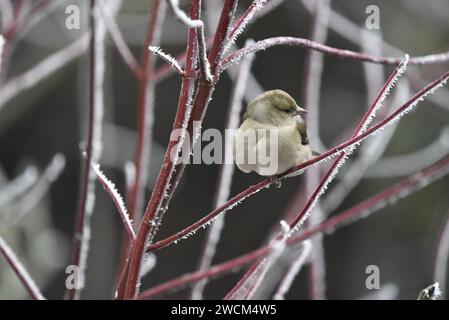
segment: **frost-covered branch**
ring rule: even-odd
[[[178,19],[185,25],[190,28],[199,28],[204,26],[204,24],[201,20],[197,19],[193,19],[189,18],[185,12],[179,7],[179,0],[167,0],[167,2],[177,19]]]
[[[275,46],[296,46],[313,50],[315,50],[324,54],[333,55],[341,58],[345,58],[374,63],[392,65],[396,65],[401,62],[401,58],[391,57],[383,57],[373,56],[369,54],[336,48],[320,44],[307,39],[290,37],[274,37],[258,41],[254,44],[243,48],[230,54],[221,61],[220,70],[223,71],[231,65],[238,62],[246,54],[259,52]],[[449,52],[444,52],[442,53],[410,58],[409,63],[415,65],[444,62],[449,61]]]
[[[94,207],[95,199],[95,174],[92,168],[92,164],[99,162],[102,148],[102,130],[104,107],[104,89],[103,85],[104,81],[105,63],[105,40],[106,28],[100,15],[98,2],[95,0],[91,0],[90,5],[90,23],[92,31],[90,42],[90,51],[89,56],[90,60],[89,71],[89,97],[88,120],[88,130],[86,140],[85,156],[83,160],[83,170],[80,184],[80,188],[73,241],[73,247],[71,264],[78,267],[81,285],[80,289],[67,289],[66,294],[66,298],[71,299],[79,299],[84,283],[90,239],[90,222]]]
[[[184,72],[178,61],[174,57],[169,54],[165,53],[160,47],[156,46],[149,46],[148,49],[153,53],[169,64],[178,74],[182,75],[185,73]]]
[[[243,104],[243,98],[254,55],[247,55],[239,66],[239,70],[231,96],[231,101],[227,118],[226,129],[231,130],[237,129],[240,119],[240,115]],[[232,162],[232,139],[227,139],[224,151],[225,160],[222,165],[218,180],[217,192],[214,198],[214,202],[213,207],[215,208],[226,202],[229,198],[234,169]],[[200,263],[199,270],[204,270],[209,268],[216,251],[216,247],[220,239],[222,230],[225,222],[223,214],[217,218],[215,222],[209,230],[207,234],[205,246],[202,255]],[[199,300],[203,298],[203,290],[207,283],[206,279],[198,283],[192,288],[192,299]],[[248,43],[253,40],[247,40]]]
[[[332,212],[333,209],[337,208],[346,197],[365,175],[366,172],[372,164],[377,164],[380,160],[379,159],[388,145],[395,132],[397,125],[397,123],[384,130],[384,133],[373,138],[361,147],[358,158],[354,159],[348,167],[347,170],[342,173],[339,180],[332,190],[322,202],[323,208],[326,212]],[[392,106],[385,109],[391,112],[396,104],[407,99],[409,92],[407,81],[404,81],[398,84]],[[417,171],[426,166],[422,166],[413,171],[409,172],[409,174]],[[428,164],[435,162],[435,160],[427,163]]]
[[[6,242],[4,240],[0,234],[0,251],[4,256],[9,264],[20,280],[32,298],[36,300],[45,300],[45,299],[40,290],[33,279]]]
[[[119,213],[124,225],[126,231],[127,231],[128,235],[131,239],[135,239],[135,235],[131,220],[130,219],[123,198],[118,191],[114,183],[108,179],[105,175],[101,170],[99,164],[93,164],[93,169],[99,181],[102,185],[113,201],[115,206]]]
[[[224,53],[227,52],[230,47],[234,44],[237,38],[245,29],[259,11],[264,8],[265,4],[270,0],[254,0],[251,4],[241,17],[237,21],[229,33],[228,38],[224,45]]]
[[[304,82],[302,90],[304,105],[307,109],[306,124],[311,148],[315,151],[324,150],[320,135],[320,124],[319,120],[320,110],[320,99],[323,65],[324,57],[318,51],[308,50],[306,56],[304,63]],[[322,238],[318,235],[313,241],[313,246],[314,250],[311,261],[308,267],[309,289],[309,296],[315,300],[324,300],[326,288],[325,273],[325,261],[324,248],[322,244]],[[327,38],[327,29],[329,17],[330,5],[330,0],[316,0],[312,19],[310,35],[310,40],[320,43],[325,43]],[[318,185],[320,176],[320,168],[313,167],[305,172],[305,178],[306,196],[311,196],[316,185]],[[318,225],[324,218],[324,213],[318,203],[313,215],[309,221],[309,225]]]
[[[307,219],[318,200],[325,192],[328,186],[337,174],[340,168],[345,162],[348,156],[351,155],[356,146],[355,144],[349,148],[344,150],[333,163],[319,183],[314,192],[310,197],[302,210],[290,224],[291,230],[291,234],[297,230],[304,222]],[[352,137],[353,138],[365,133],[379,110],[383,107],[383,103],[400,76],[404,73],[410,57],[407,55],[389,77],[376,98],[366,113],[357,127]]]

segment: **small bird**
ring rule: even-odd
[[[301,116],[308,111],[298,106],[291,96],[285,92],[277,89],[268,91],[258,96],[249,103],[243,117],[243,122],[235,134],[233,144],[233,154],[237,167],[242,171],[246,173],[253,171],[263,176],[272,176],[280,174],[312,157],[312,151],[309,145],[306,124]],[[302,171],[293,173],[298,176]]]

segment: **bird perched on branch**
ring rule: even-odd
[[[254,171],[263,176],[273,176],[284,172],[298,164],[308,160],[313,156],[309,144],[306,125],[302,117],[307,111],[300,107],[290,95],[281,90],[272,90],[259,95],[249,103],[243,117],[243,122],[234,137],[233,152],[235,162],[239,169],[246,173]],[[295,175],[303,173],[299,170]]]

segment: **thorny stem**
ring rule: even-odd
[[[339,228],[350,224],[354,222],[367,217],[372,213],[377,212],[389,205],[396,202],[399,198],[403,198],[411,194],[415,191],[422,189],[431,183],[449,174],[449,156],[420,171],[377,194],[342,212],[328,219],[316,226],[309,228],[302,233],[294,236],[287,240],[287,244],[290,245],[298,243],[308,239],[318,233],[327,232],[333,232]],[[237,269],[255,260],[263,257],[270,252],[269,246],[265,246],[230,260],[211,267],[210,269],[202,271],[198,271],[178,277],[149,289],[139,295],[138,299],[148,299],[169,291],[171,291],[199,281],[205,278],[212,278]]]
[[[231,96],[229,109],[225,128],[228,130],[237,130],[240,119],[240,115],[243,103],[243,98],[253,58],[253,55],[249,55],[241,61],[233,90]],[[232,163],[232,139],[226,142],[224,149],[225,160],[220,169],[216,194],[214,197],[214,208],[224,203],[229,197],[234,169],[234,165],[228,163]],[[224,224],[224,215],[221,215],[214,224],[208,231],[200,260],[199,270],[203,270],[209,268],[216,251],[216,247],[218,244]],[[193,287],[191,295],[193,300],[201,300],[204,288],[208,282],[204,281]]]
[[[210,65],[210,69],[213,80],[212,82],[200,77],[196,94],[194,99],[191,113],[187,128],[188,137],[190,137],[190,151],[192,150],[199,132],[194,132],[194,123],[199,124],[199,128],[195,129],[201,129],[201,125],[213,92],[218,81],[219,74],[218,65],[224,49],[224,41],[227,39],[228,33],[237,4],[237,0],[228,0],[224,3],[220,18],[208,58]],[[176,167],[168,185],[167,196],[163,201],[161,207],[165,209],[167,208],[173,194],[184,171],[186,165],[185,161],[176,166]],[[153,238],[154,234],[150,237]]]
[[[124,294],[124,298],[131,299],[135,297],[140,276],[140,270],[150,232],[153,228],[152,223],[156,217],[159,204],[164,195],[165,190],[170,177],[172,164],[170,154],[176,142],[171,140],[168,144],[161,169],[155,185],[149,202],[140,225],[136,240],[130,254],[129,270],[126,282],[126,288]],[[183,75],[177,110],[173,126],[173,130],[182,128],[190,112],[190,104],[193,86],[193,75],[196,62],[196,28],[189,28],[188,33],[186,63],[184,75]],[[198,0],[191,1],[190,12],[190,18],[195,20],[199,19],[200,2]]]
[[[241,59],[246,54],[265,50],[274,46],[286,45],[291,46],[297,46],[318,51],[324,54],[334,55],[341,58],[345,58],[374,63],[392,65],[397,65],[403,59],[399,57],[380,57],[348,50],[340,49],[317,43],[307,39],[291,37],[273,37],[258,41],[255,44],[247,46],[232,53],[223,59],[220,65],[220,71],[224,70],[234,63]],[[444,52],[442,53],[410,58],[409,64],[413,65],[417,65],[433,63],[437,63],[449,61],[449,52]]]
[[[397,110],[375,125],[368,129],[363,133],[358,135],[331,149],[315,157],[296,166],[277,176],[277,179],[282,179],[297,171],[302,170],[343,152],[347,149],[359,143],[372,134],[378,132],[384,127],[394,122],[412,105],[435,88],[443,84],[449,77],[449,72],[447,72],[440,77],[432,82],[422,89],[401,106]],[[248,197],[256,193],[262,189],[270,186],[273,182],[273,178],[267,178],[241,192],[229,200],[224,204],[189,226],[173,235],[168,237],[153,244],[148,247],[148,251],[153,251],[167,246],[176,242],[194,232],[203,226],[212,222],[214,218],[223,212],[235,206]]]
[[[138,226],[141,220],[142,210],[143,205],[149,160],[154,113],[155,97],[154,98],[155,84],[154,74],[155,70],[155,64],[154,57],[148,47],[159,42],[160,28],[165,15],[165,3],[161,3],[161,0],[156,0],[152,3],[145,43],[143,47],[140,65],[141,74],[138,85],[138,99],[136,132],[136,143],[134,161],[135,173],[132,188],[128,192],[130,196],[129,202],[130,214],[130,219],[134,221],[134,227]],[[125,289],[126,271],[129,260],[129,256],[134,239],[126,238],[123,241],[120,261],[120,265],[118,269],[121,275],[118,279],[117,297],[122,299]]]

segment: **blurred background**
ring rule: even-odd
[[[85,137],[88,90],[88,57],[85,48],[75,55],[65,54],[66,63],[36,84],[25,73],[54,53],[74,43],[87,32],[88,0],[70,1],[49,1],[42,17],[38,17],[17,33],[5,58],[0,88],[0,233],[12,247],[48,298],[61,299],[65,289],[65,268],[69,264],[81,165],[80,141]],[[387,299],[415,299],[420,290],[432,283],[435,253],[445,216],[449,215],[449,177],[443,178],[364,219],[324,237],[326,297],[330,299],[347,299],[376,298],[376,293]],[[445,0],[360,1],[332,0],[326,45],[387,56],[400,56],[401,51],[416,56],[449,51],[449,2]],[[365,169],[359,183],[342,199],[333,199],[325,196],[323,206],[330,215],[337,214],[447,155],[449,151],[449,93],[447,86],[390,130],[392,138]],[[357,61],[324,56],[319,116],[321,145],[312,142],[321,151],[347,139],[391,70],[391,66],[369,65]],[[108,177],[116,183],[121,194],[125,191],[124,164],[133,159],[136,121],[137,83],[108,36],[106,50],[104,145],[100,163]],[[302,209],[305,200],[304,175],[283,181],[281,188],[266,189],[249,198],[227,214],[226,223],[214,263],[222,262],[262,246],[287,211],[296,212]],[[97,183],[86,287],[82,297],[88,299],[111,299],[123,231],[121,220],[107,194]],[[248,101],[263,90],[279,88],[289,93],[303,106],[303,100],[306,50],[298,47],[275,47],[256,54],[245,96]],[[220,165],[188,165],[157,237],[161,239],[185,227],[211,211]],[[237,47],[242,47],[248,38],[258,40],[275,36],[310,38],[312,20],[309,1],[285,0],[268,13],[251,24],[237,41]],[[176,111],[180,82],[179,75],[172,75],[158,83],[156,89],[154,135],[146,196],[148,200],[159,170]],[[143,280],[142,288],[146,288],[197,269],[206,232],[202,231],[187,240],[156,252],[157,265]],[[138,60],[142,52],[151,4],[150,0],[125,0],[116,2],[106,1],[109,10],[117,10],[116,19],[126,41]],[[420,88],[448,70],[449,62],[411,67],[386,104],[386,109],[397,107]],[[226,72],[221,75],[202,128],[216,128],[223,132],[234,79]],[[168,11],[163,26],[160,45],[165,51],[175,55],[184,51],[187,29]],[[0,299],[29,298],[4,259],[0,257]],[[220,299],[229,291],[242,275],[240,271],[219,277],[210,282],[205,291],[205,298]],[[203,4],[207,33],[211,33],[218,18],[221,1],[205,0]],[[296,279],[287,299],[309,299],[306,267]],[[79,31],[65,28],[66,7],[73,3],[81,8],[81,23]],[[236,171],[230,193],[234,195],[262,178]],[[381,290],[374,292],[365,287],[367,265],[379,266]],[[369,14],[365,10],[370,4],[379,7],[379,29],[368,29],[365,24]],[[7,10],[5,3],[31,5],[38,1],[0,1],[2,10]],[[161,297],[188,299],[188,289]],[[251,1],[239,1],[237,17],[247,8]],[[328,190],[329,195],[341,181],[337,178]],[[188,1],[180,1],[182,9],[188,10]],[[3,11],[2,22],[9,16]]]

